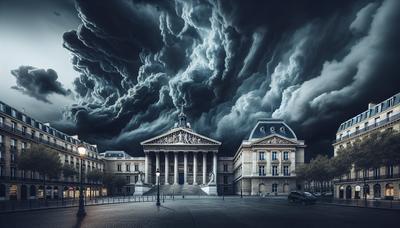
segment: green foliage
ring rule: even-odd
[[[34,171],[38,172],[45,177],[46,176],[53,178],[58,177],[60,173],[62,165],[59,157],[57,152],[47,147],[41,145],[31,144],[31,148],[21,153],[18,160],[18,168],[23,170],[27,170]]]
[[[68,164],[64,164],[63,168],[62,166],[62,171],[64,175],[64,177],[73,177],[73,176],[78,174],[79,172],[75,169],[73,165]]]
[[[325,156],[318,156],[310,161],[310,163],[301,165],[296,169],[296,173],[299,178],[308,181],[315,181],[317,182],[328,181],[336,177],[349,173],[354,164],[355,170],[365,170],[373,168],[377,168],[386,165],[396,165],[400,163],[400,133],[392,130],[386,130],[385,132],[373,133],[367,136],[362,140],[358,140],[344,148],[338,150],[336,156],[329,159]]]

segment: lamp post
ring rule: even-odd
[[[158,169],[156,170],[157,182],[157,199],[156,206],[160,206],[160,194],[159,190],[160,184],[160,170]]]
[[[86,148],[83,146],[85,145],[80,145],[79,147],[78,145],[78,150],[80,157],[80,179],[79,198],[79,208],[77,214],[78,217],[82,217],[86,215],[85,209],[84,206],[83,186],[83,158],[85,157],[86,153]]]

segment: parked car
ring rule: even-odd
[[[316,197],[312,194],[308,192],[304,192],[294,191],[288,195],[288,200],[289,202],[307,204],[315,204],[317,197]]]

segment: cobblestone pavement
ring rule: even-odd
[[[285,200],[262,198],[248,198],[228,197],[223,200],[219,198],[186,199],[166,201],[158,209],[153,202],[145,202],[90,206],[86,207],[87,214],[84,219],[78,220],[75,215],[77,208],[64,208],[25,212],[9,213],[0,215],[0,227],[118,227],[131,227],[135,228],[150,227],[174,228],[181,227],[200,227],[211,228],[216,227],[220,228],[231,227],[339,227],[397,227],[400,216],[399,211],[364,208],[344,207],[332,205],[310,205],[306,206],[294,204],[290,204]]]

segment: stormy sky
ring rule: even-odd
[[[162,133],[171,128],[176,120],[180,105],[184,105],[184,109],[195,131],[223,142],[221,154],[233,155],[241,141],[247,137],[259,118],[283,118],[294,130],[299,138],[306,140],[308,158],[321,154],[332,154],[331,144],[340,123],[366,109],[368,102],[378,102],[400,91],[400,1],[393,0],[371,1],[330,1],[312,0],[260,1],[220,0],[198,1],[147,1],[141,0],[97,1],[93,0],[55,1],[0,0],[0,47],[1,99],[14,106],[39,104],[46,108],[39,111],[33,107],[27,110],[37,118],[71,134],[79,134],[82,138],[99,145],[101,149],[124,149],[134,156],[143,154],[139,142]]]

